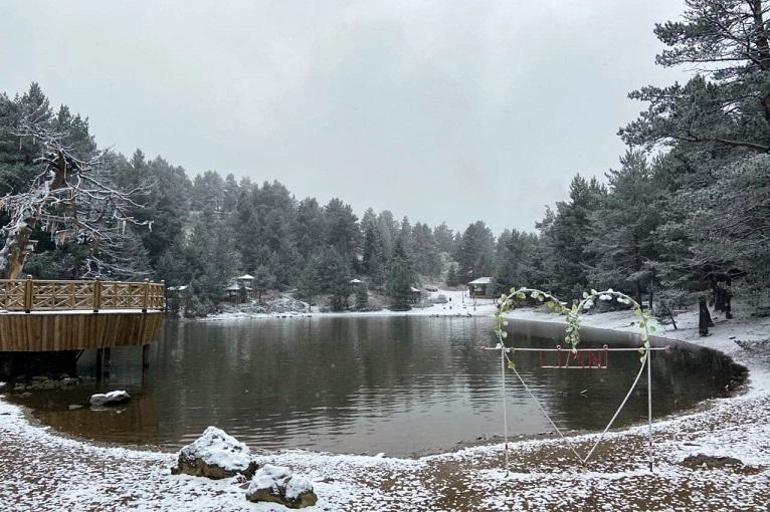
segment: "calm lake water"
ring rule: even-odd
[[[256,449],[299,448],[340,453],[379,453],[406,456],[454,449],[458,442],[502,434],[499,353],[478,351],[478,345],[494,345],[491,319],[398,317],[314,318],[188,322],[167,321],[164,340],[152,346],[150,367],[142,376],[140,349],[134,347],[113,350],[113,369],[108,379],[69,391],[38,392],[20,402],[30,406],[39,420],[63,432],[97,440],[174,449],[195,439],[209,424],[218,426]],[[638,353],[612,353],[608,370],[541,370],[537,353],[519,353],[517,367],[563,429],[596,430],[603,428],[629,387],[639,366]],[[724,362],[713,351],[676,351],[670,354],[656,353],[654,368],[655,413],[659,416],[689,408],[704,399],[723,395],[728,376],[718,370]],[[508,371],[509,428],[513,434],[534,434],[549,431],[548,423]],[[86,403],[92,392],[125,388],[134,398],[126,406],[106,411],[70,410],[69,405]],[[646,386],[642,384],[617,423],[622,426],[646,418]],[[520,345],[555,347],[556,340],[526,337],[512,332],[508,340]],[[78,366],[82,375],[93,374],[93,354],[85,354]]]

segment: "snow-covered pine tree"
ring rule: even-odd
[[[272,288],[276,282],[276,276],[271,271],[269,267],[265,265],[259,265],[254,271],[254,277],[253,286],[258,295],[258,302],[262,303],[262,294]]]
[[[611,288],[621,290],[635,297],[638,303],[642,304],[642,292],[649,291],[651,303],[655,276],[650,264],[657,259],[657,245],[654,233],[660,222],[657,206],[659,192],[644,154],[639,151],[628,150],[620,160],[621,166],[620,170],[611,170],[606,174],[609,190],[600,207],[592,213],[591,220],[593,227],[586,252],[595,259],[595,265],[587,272],[590,285],[598,289]]]
[[[491,231],[484,222],[479,220],[471,224],[466,228],[456,252],[455,259],[458,263],[458,273],[457,278],[461,284],[483,276],[490,276],[494,270],[494,262],[495,240]]]
[[[415,283],[415,277],[413,267],[413,263],[405,247],[405,242],[400,236],[396,242],[390,262],[387,279],[387,292],[390,299],[390,309],[397,311],[402,311],[411,309],[411,289]]]

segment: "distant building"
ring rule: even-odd
[[[177,286],[166,287],[166,303],[167,311],[177,314],[190,308],[192,295],[190,287],[187,285],[183,285]]]
[[[495,282],[493,277],[481,277],[467,283],[470,298],[495,298]]]
[[[232,283],[224,289],[227,295],[227,299],[232,302],[237,303],[245,302],[253,299],[254,295],[253,282],[255,278],[248,274],[244,274],[233,279]]]

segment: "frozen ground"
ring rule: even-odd
[[[751,369],[748,391],[733,398],[710,401],[700,411],[659,422],[655,425],[656,470],[651,474],[646,468],[646,428],[638,427],[612,433],[586,468],[580,467],[562,441],[552,439],[512,443],[510,469],[505,471],[502,445],[479,447],[413,460],[367,457],[339,456],[296,451],[257,455],[259,461],[288,466],[313,481],[320,500],[314,510],[374,511],[505,510],[670,510],[695,511],[770,510],[770,381],[768,363],[760,351],[745,351],[734,342],[770,339],[770,319],[739,318],[726,322],[718,320],[710,338],[697,339],[694,313],[679,316],[680,331],[666,334],[722,350]],[[19,407],[0,402],[0,510],[24,511],[101,510],[285,510],[278,506],[249,504],[236,484],[169,475],[176,455],[95,445],[62,437],[44,428],[30,424]],[[740,459],[743,464],[715,469],[691,469],[681,463],[690,454],[727,455]],[[620,329],[634,329],[626,312],[587,316],[585,324]],[[553,321],[554,317],[534,311],[515,311],[513,316]],[[572,438],[579,451],[586,452],[595,434]]]

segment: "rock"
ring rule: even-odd
[[[720,456],[713,456],[702,454],[698,454],[694,455],[691,455],[685,458],[682,463],[683,465],[692,469],[716,469],[723,468],[727,466],[743,466],[743,462],[738,459],[732,457]]]
[[[68,407],[69,410],[75,410],[83,408],[83,405],[79,404],[70,404]]]
[[[49,390],[54,389],[58,387],[58,382],[50,379],[44,378],[42,379],[35,377],[31,383],[27,385],[27,389],[32,391]]]
[[[65,377],[61,379],[60,383],[63,388],[75,386],[79,384],[79,379],[77,378],[69,377]]]
[[[278,503],[290,508],[297,509],[315,505],[317,501],[317,496],[314,492],[312,484],[305,478],[294,475],[290,469],[285,467],[266,464],[255,473],[247,490],[246,499],[252,502],[269,502]]]
[[[248,447],[220,429],[210,426],[204,432],[201,437],[192,443],[182,448],[179,453],[177,467],[172,468],[172,474],[186,474],[194,476],[201,476],[213,479],[231,478],[240,473],[249,479],[253,476],[258,467],[256,463],[251,460],[250,451]]]
[[[116,391],[111,391],[105,394],[93,394],[90,399],[90,404],[94,406],[106,406],[122,404],[130,400],[130,396],[125,390],[114,390]]]

